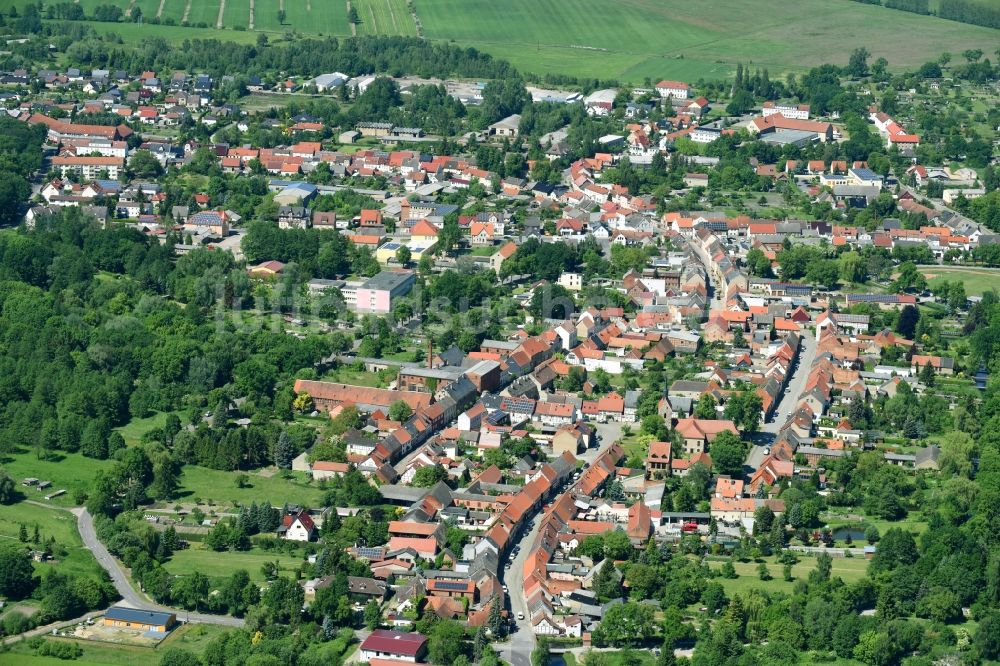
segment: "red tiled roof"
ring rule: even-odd
[[[372,632],[361,645],[360,649],[364,651],[371,651],[389,654],[396,654],[415,658],[421,650],[427,640],[424,635],[414,632],[407,633],[380,629]]]

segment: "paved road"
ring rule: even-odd
[[[774,415],[770,421],[762,426],[761,430],[766,433],[777,434],[793,413],[805,388],[810,369],[816,357],[817,346],[815,337],[807,331],[804,331],[801,338],[802,343],[798,359],[790,381]]]
[[[513,666],[530,666],[530,656],[535,647],[536,641],[529,619],[523,588],[523,565],[541,525],[543,513],[539,512],[533,519],[530,528],[519,541],[521,549],[517,556],[511,559],[511,569],[501,569],[501,580],[508,585],[510,605],[510,610],[516,622],[516,630],[510,637],[508,643],[496,645],[502,658]],[[518,613],[523,614],[525,620],[516,620]]]
[[[805,388],[810,369],[816,357],[817,345],[814,335],[804,330],[801,340],[802,344],[797,362],[790,380],[787,386],[787,391],[783,394],[776,411],[771,420],[762,426],[756,439],[759,443],[752,446],[744,465],[754,470],[759,468],[773,439],[792,415],[799,403]]]
[[[113,557],[97,537],[92,517],[85,508],[72,509],[78,520],[78,529],[85,547],[91,550],[99,564],[108,572],[122,600],[118,605],[145,610],[176,613],[180,621],[221,625],[241,628],[245,623],[243,619],[234,617],[190,612],[158,605],[151,602],[140,592],[134,588],[117,559]]]
[[[516,557],[508,558],[512,565],[509,569],[501,568],[499,574],[501,579],[508,587],[508,596],[510,604],[510,611],[516,624],[516,630],[512,633],[508,642],[494,645],[503,659],[513,666],[530,666],[532,652],[536,645],[536,638],[533,632],[523,591],[523,566],[541,526],[543,512],[539,511],[532,520],[529,527],[518,541],[520,549]],[[612,443],[619,440],[621,436],[621,423],[598,424],[594,424],[601,440],[595,445],[576,457],[589,464]],[[516,620],[519,613],[524,615],[524,620]]]

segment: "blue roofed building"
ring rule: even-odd
[[[103,624],[109,627],[129,629],[145,632],[167,633],[176,623],[176,614],[168,612],[148,611],[115,606],[108,609],[103,620]]]

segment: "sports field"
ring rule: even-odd
[[[692,80],[730,75],[737,63],[769,69],[772,78],[828,62],[845,65],[853,48],[866,47],[874,58],[885,57],[893,68],[913,68],[943,53],[978,48],[991,55],[1000,41],[1000,31],[844,0],[799,0],[793,4],[779,0],[719,0],[695,5],[683,0],[619,0],[613,4],[596,0],[503,0],[411,0],[426,38],[479,49],[509,60],[521,70],[538,74],[555,73],[640,83],[665,77]],[[214,37],[248,41],[255,37],[249,30],[250,0],[226,0],[222,30],[216,30],[221,0],[163,0],[162,19],[170,18],[179,24],[187,11],[187,24],[210,26],[195,32],[157,25],[91,24],[100,29],[121,31],[124,40],[135,41],[158,35],[170,39]],[[352,33],[347,19],[346,0],[284,0],[284,22],[279,22],[279,0],[255,0],[254,31],[346,36]],[[407,0],[353,0],[358,16],[357,34],[418,34]],[[156,16],[162,0],[79,0],[89,14],[98,3],[140,7],[145,18]],[[20,10],[28,0],[0,0],[0,12],[14,3]]]

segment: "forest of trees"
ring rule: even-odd
[[[245,271],[236,268],[230,254],[197,251],[173,261],[172,245],[161,245],[128,228],[99,229],[73,209],[67,209],[57,218],[39,223],[37,230],[0,234],[0,324],[0,335],[7,351],[0,359],[4,380],[0,386],[0,449],[79,450],[86,429],[94,430],[93,439],[107,438],[113,427],[155,411],[189,410],[193,413],[216,406],[223,398],[248,397],[249,411],[290,417],[292,396],[287,381],[296,373],[331,353],[331,339],[311,335],[303,339],[264,329],[238,335],[206,317],[205,309],[225,299],[251,298]],[[119,279],[97,279],[98,270],[120,275]]]

